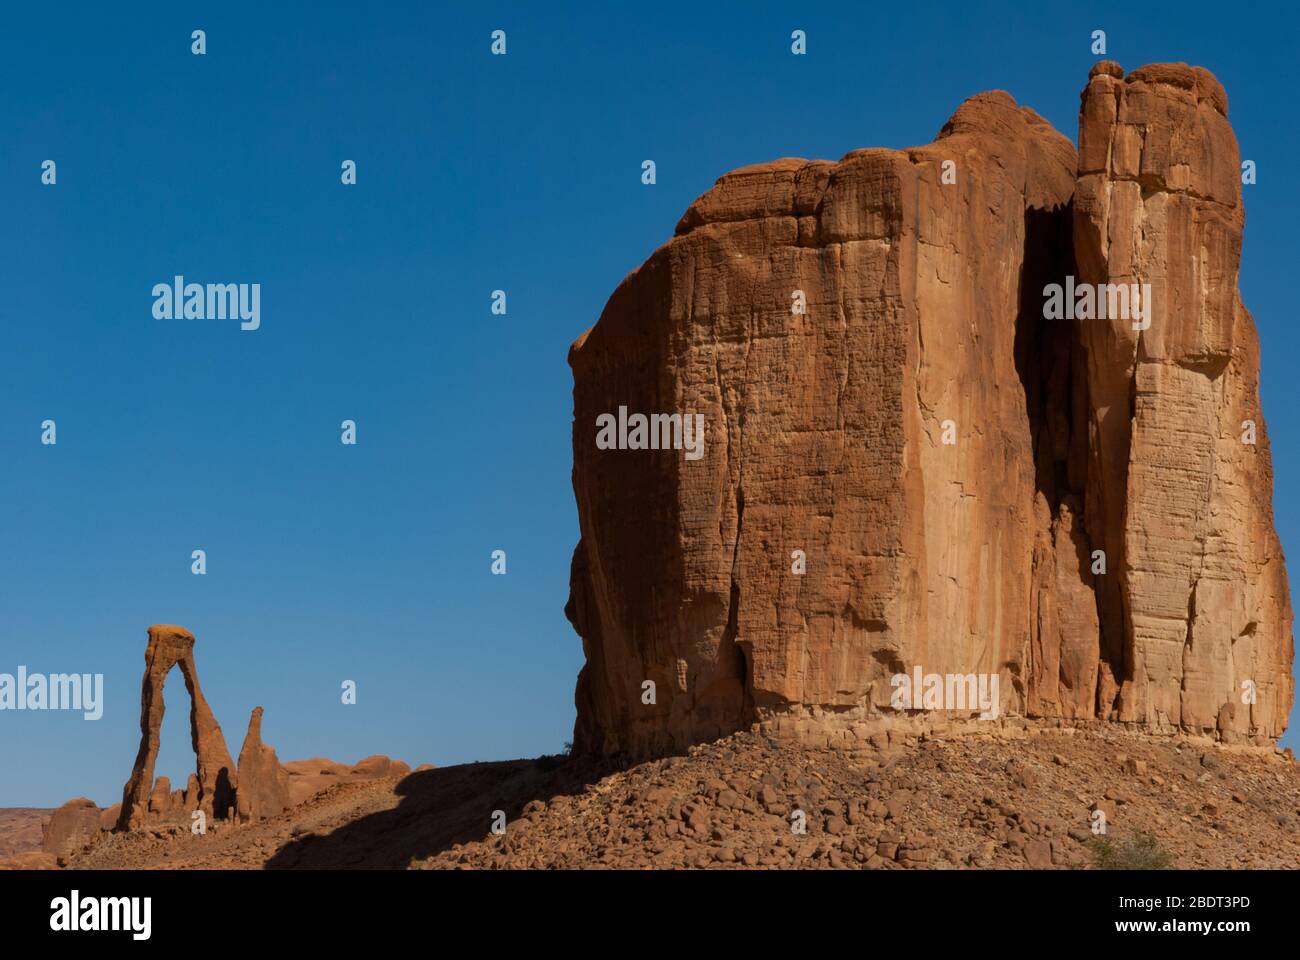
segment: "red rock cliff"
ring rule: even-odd
[[[1208,73],[1179,65],[1148,66],[1123,79],[1117,65],[1099,64],[1083,96],[1080,154],[1040,116],[997,91],[964,102],[930,146],[855,151],[837,163],[786,159],[733,171],[687,210],[674,236],[616,289],[597,324],[573,344],[575,489],[581,526],[567,614],[582,637],[587,662],[578,680],[575,750],[642,754],[667,751],[756,722],[813,716],[871,717],[890,711],[891,676],[912,671],[998,675],[1000,714],[1095,719],[1269,740],[1281,734],[1291,702],[1291,618],[1285,573],[1271,515],[1272,473],[1257,393],[1258,344],[1235,287],[1243,221],[1237,155],[1221,86]],[[1050,284],[1150,284],[1151,321],[1046,318],[1043,291]],[[703,414],[704,451],[601,448],[597,425],[623,406],[628,414]],[[1241,443],[1243,419],[1258,423],[1256,443]],[[1255,704],[1242,703],[1241,681],[1254,684]]]

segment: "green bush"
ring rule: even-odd
[[[1118,841],[1108,838],[1094,838],[1088,845],[1094,868],[1104,870],[1160,870],[1172,868],[1172,856],[1161,848],[1156,837],[1152,833],[1140,832]]]

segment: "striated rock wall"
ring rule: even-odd
[[[1283,731],[1293,698],[1290,601],[1282,553],[1273,525],[1271,457],[1258,394],[1259,346],[1252,318],[1241,302],[1237,286],[1244,220],[1238,146],[1227,118],[1227,95],[1209,71],[1181,64],[1151,64],[1124,77],[1118,63],[1095,65],[1081,101],[1079,173],[1074,224],[1079,273],[1093,283],[1149,282],[1153,292],[1150,328],[1100,323],[1080,325],[1088,364],[1090,452],[1089,524],[1093,537],[1118,559],[1121,576],[1108,579],[1099,604],[1120,670],[1105,678],[1104,698],[1118,718],[1157,726],[1277,737]],[[1256,685],[1255,704],[1241,702],[1242,682]],[[1249,428],[1256,432],[1253,444],[1241,440]]]
[[[1221,87],[1207,73],[1180,65],[1145,67],[1124,80],[1113,63],[1095,68],[1081,110],[1081,155],[1039,116],[998,91],[966,100],[928,147],[855,151],[837,163],[786,159],[731,172],[686,211],[674,236],[616,289],[597,324],[574,343],[574,485],[581,526],[567,613],[582,638],[587,661],[578,679],[575,750],[642,754],[667,751],[753,723],[815,714],[870,718],[891,712],[891,676],[912,672],[997,675],[998,712],[1272,739],[1281,732],[1291,701],[1291,619],[1285,575],[1271,517],[1271,468],[1257,399],[1258,344],[1235,289],[1242,225],[1237,159]],[[1072,283],[1150,283],[1151,326],[1136,332],[1126,320],[1046,319],[1044,287]],[[704,454],[598,446],[600,417],[627,413],[704,415]],[[1243,419],[1258,422],[1258,442],[1240,443]],[[1257,684],[1256,703],[1241,703],[1240,681]]]

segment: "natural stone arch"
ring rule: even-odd
[[[124,788],[122,805],[117,829],[129,829],[139,825],[147,817],[164,711],[164,683],[172,667],[179,664],[191,702],[190,720],[192,744],[197,760],[198,799],[195,808],[204,810],[208,816],[226,817],[235,802],[236,770],[219,725],[202,693],[193,656],[195,636],[183,627],[162,624],[149,627],[141,699],[141,743],[131,775]]]

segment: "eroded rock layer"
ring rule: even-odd
[[[964,102],[928,147],[856,150],[837,163],[786,159],[733,171],[688,209],[672,238],[616,289],[597,324],[574,343],[574,482],[581,527],[567,611],[588,658],[577,685],[576,750],[641,754],[667,751],[753,723],[821,717],[868,718],[890,711],[893,676],[913,672],[998,676],[997,714],[1129,721],[1143,726],[1269,739],[1280,734],[1291,702],[1291,619],[1284,568],[1271,517],[1272,472],[1257,397],[1258,345],[1235,288],[1242,224],[1237,152],[1221,87],[1207,73],[1180,65],[1147,66],[1124,79],[1116,64],[1094,69],[1081,109],[1081,155],[1041,117],[997,91]],[[1151,284],[1151,327],[1135,332],[1128,320],[1047,319],[1045,287],[1105,282]],[[597,427],[622,414],[704,415],[703,456],[676,449],[612,449]],[[1258,423],[1257,443],[1241,443],[1241,420]]]

